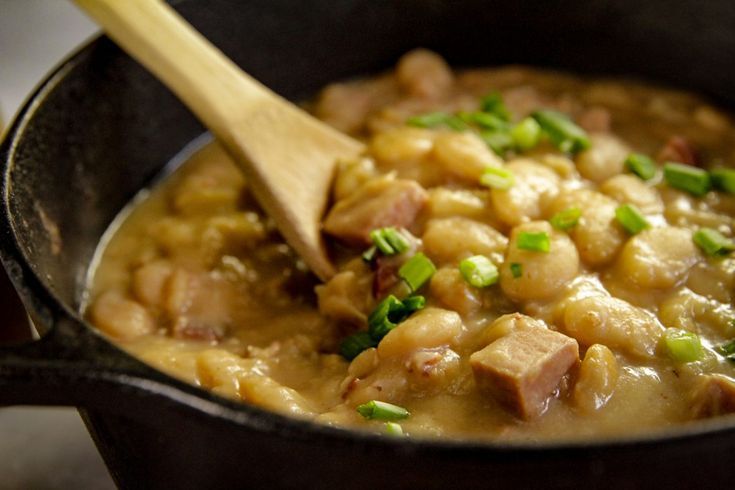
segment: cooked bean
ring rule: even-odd
[[[692,232],[686,229],[674,227],[661,227],[645,230],[627,241],[616,264],[619,275],[631,284],[644,288],[655,289],[671,288],[685,280],[689,270],[700,258],[700,254],[692,240]]]
[[[460,316],[455,312],[438,308],[426,308],[412,316],[389,332],[382,340],[378,346],[378,354],[383,358],[407,355],[418,349],[454,345],[464,330]]]
[[[563,323],[564,331],[585,345],[602,344],[613,349],[620,349],[627,353],[640,357],[651,357],[655,355],[657,344],[663,332],[664,328],[651,313],[619,299],[607,296],[590,296],[569,302],[565,309]]]
[[[515,300],[531,300],[548,298],[559,292],[567,282],[577,275],[579,268],[579,256],[574,245],[567,235],[552,229],[551,225],[547,222],[532,222],[518,226],[513,229],[505,260],[500,269],[500,282],[503,292]],[[546,253],[518,249],[518,235],[523,232],[546,232],[550,238],[550,252]],[[520,277],[516,278],[511,271],[511,264],[520,264],[522,271]]]
[[[529,159],[517,159],[509,162],[505,168],[513,173],[515,180],[515,184],[507,190],[492,189],[491,198],[494,210],[501,221],[508,225],[512,226],[541,217],[559,190],[559,178],[554,171]]]
[[[663,212],[663,203],[657,189],[646,184],[637,177],[629,174],[622,174],[613,177],[604,182],[600,188],[601,192],[611,197],[620,203],[629,203],[635,205],[645,214],[654,214]]]
[[[453,84],[453,75],[450,67],[441,57],[430,51],[422,49],[416,49],[403,56],[399,61],[396,68],[396,74],[399,84],[403,90],[414,96],[434,98],[440,97],[448,91]]]
[[[118,292],[113,290],[105,293],[95,300],[90,310],[91,319],[104,333],[121,340],[127,340],[151,333],[155,330],[155,322],[147,310],[140,304],[132,300],[128,299]]]
[[[433,154],[437,162],[449,173],[473,183],[477,183],[485,170],[489,167],[500,167],[503,162],[497,155],[490,150],[485,142],[472,132],[447,132],[439,135],[435,140]]]
[[[560,212],[573,207],[581,209],[581,217],[576,226],[570,230],[570,235],[573,239],[583,261],[592,266],[597,266],[606,264],[613,260],[622,246],[626,237],[624,230],[618,224],[615,217],[616,202],[600,193],[585,189],[578,189],[562,192],[552,205],[550,214]]]
[[[607,347],[601,344],[594,344],[588,348],[583,359],[574,388],[573,397],[575,405],[582,410],[589,413],[599,410],[605,406],[614,393],[619,374],[618,363],[612,351]]]
[[[469,316],[478,311],[482,304],[481,292],[468,284],[461,275],[457,267],[445,267],[439,269],[432,277],[430,285],[431,294],[438,299],[441,304],[446,307],[458,312],[463,316]]]
[[[488,225],[462,217],[447,218],[431,220],[427,223],[425,232],[422,238],[426,255],[440,263],[457,263],[468,256],[477,255],[484,255],[490,257],[499,256],[505,249],[508,242],[504,235]]]
[[[600,183],[618,174],[622,173],[624,166],[624,160],[632,150],[619,139],[607,133],[597,133],[590,135],[591,144],[590,148],[579,153],[576,157],[577,168],[582,176],[595,182]]]

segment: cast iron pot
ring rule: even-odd
[[[735,422],[727,417],[649,437],[602,442],[541,445],[519,445],[405,440],[348,432],[291,419],[223,399],[162,374],[126,354],[90,328],[78,314],[86,271],[100,236],[119,210],[183,147],[203,132],[203,128],[167,90],[103,36],[89,44],[62,64],[40,85],[16,118],[0,148],[3,169],[0,247],[3,263],[44,337],[35,343],[0,350],[0,404],[72,405],[80,407],[116,483],[123,488],[423,488],[516,486],[554,488],[586,485],[602,488],[725,486],[735,479]],[[327,82],[386,69],[404,52],[419,45],[435,49],[456,65],[486,65],[521,62],[595,73],[634,75],[704,92],[726,105],[735,103],[735,9],[729,0],[700,2],[673,0],[570,1],[396,0],[213,0],[177,2],[179,11],[238,64],[278,92],[294,100],[307,98]]]

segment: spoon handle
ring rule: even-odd
[[[247,117],[247,113],[266,99],[270,103],[281,98],[244,72],[198,32],[190,27],[174,10],[160,0],[73,0],[76,4],[105,29],[106,33],[177,95],[214,134],[226,134],[236,118]]]
[[[160,0],[73,0],[85,11],[124,49],[171,89],[216,136],[245,173],[249,186],[263,208],[273,219],[284,237],[316,275],[325,281],[335,273],[321,233],[321,221],[327,202],[337,159],[356,156],[363,148],[362,144],[326,125],[274,93],[245,73],[197,32],[171,8]]]

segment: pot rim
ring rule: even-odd
[[[4,166],[0,186],[3,202],[0,217],[0,258],[26,307],[44,319],[67,319],[78,325],[83,334],[97,337],[124,357],[150,370],[156,376],[131,377],[122,373],[120,383],[157,395],[224,422],[248,427],[254,430],[283,437],[303,439],[325,439],[332,442],[349,445],[389,447],[408,452],[423,453],[451,453],[454,457],[465,454],[506,456],[521,453],[525,456],[543,456],[592,451],[614,451],[662,446],[666,444],[685,443],[717,435],[735,435],[735,415],[717,417],[635,435],[600,438],[592,440],[563,439],[544,442],[522,441],[489,441],[460,439],[394,438],[359,430],[338,428],[302,419],[285,416],[247,403],[230,400],[175,378],[133,357],[83,319],[80,313],[61,301],[34,271],[17,241],[15,231],[15,219],[10,212],[10,203],[13,198],[10,186],[10,173],[15,164],[15,152],[24,135],[26,127],[46,98],[93,50],[98,43],[111,41],[103,34],[92,35],[48,72],[25,100],[6,129],[0,142],[0,162]]]

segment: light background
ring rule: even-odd
[[[114,486],[78,414],[74,409],[52,408],[13,407],[0,409],[0,490],[87,489],[110,489]],[[88,20],[67,0],[0,0],[0,118],[6,125],[38,81],[66,55],[96,31],[95,26]]]

